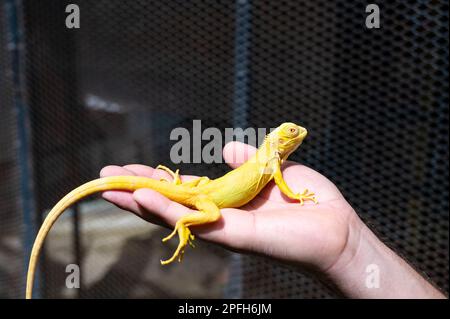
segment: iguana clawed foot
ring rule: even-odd
[[[304,189],[306,190],[302,193],[301,194],[297,194],[298,198],[296,198],[300,201],[300,205],[303,205],[304,203],[304,201],[309,200],[313,201],[316,205],[318,202],[314,196],[315,194],[311,192],[310,193],[308,189]]]
[[[162,165],[158,165],[156,168],[156,169],[160,169],[167,172],[167,173],[171,175],[173,179],[172,183],[176,185],[178,185],[182,183],[179,175],[179,169],[178,169],[174,172],[170,169],[167,167]],[[170,182],[169,180],[165,178],[162,178],[159,180],[163,181]]]
[[[196,238],[191,232],[188,227],[182,224],[177,223],[174,230],[171,234],[161,240],[164,242],[170,240],[178,231],[179,237],[179,244],[175,252],[171,258],[165,261],[161,260],[161,264],[164,265],[168,264],[174,261],[178,258],[178,261],[181,262],[184,255],[185,249],[188,243],[193,249],[195,246],[192,241]]]

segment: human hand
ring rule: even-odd
[[[284,166],[283,173],[284,179],[294,192],[301,192],[306,188],[316,193],[319,204],[307,201],[302,205],[288,198],[280,192],[277,186],[272,182],[248,204],[238,209],[231,208],[221,209],[222,219],[209,225],[196,226],[191,229],[195,235],[206,240],[217,243],[234,250],[259,254],[302,266],[311,266],[325,272],[332,267],[345,251],[352,226],[358,224],[353,222],[358,217],[332,182],[319,173],[305,166],[292,162],[287,162]],[[133,193],[121,191],[109,191],[102,194],[105,199],[124,209],[132,212],[146,220],[157,224],[174,226],[178,219],[192,210],[168,199],[157,192],[149,189],[140,189]],[[138,175],[157,179],[170,178],[166,172],[137,164],[122,167],[114,166],[105,167],[100,173],[101,177],[119,175]],[[224,159],[233,169],[242,164],[232,159],[239,157],[245,161],[256,152],[255,148],[239,142],[233,142],[226,145],[223,152]],[[196,177],[192,176],[181,176],[182,182]]]
[[[307,200],[303,205],[286,197],[272,181],[248,204],[238,209],[233,208],[221,209],[222,218],[211,224],[192,227],[191,231],[199,237],[237,251],[263,255],[295,265],[311,268],[329,280],[347,296],[362,298],[446,298],[443,294],[418,273],[406,262],[380,241],[361,220],[333,183],[319,173],[305,166],[292,162],[286,162],[283,168],[283,178],[294,192],[301,192],[306,188],[314,192],[319,202],[317,205]],[[105,199],[124,209],[132,212],[148,221],[169,227],[173,227],[179,218],[192,210],[168,199],[157,192],[149,189],[139,189],[133,193],[121,191],[110,191],[102,193]],[[166,172],[142,165],[106,166],[100,173],[101,177],[119,175],[138,175],[157,179],[170,177]],[[236,168],[256,152],[255,148],[241,143],[233,142],[226,145],[223,152],[224,159],[232,168]],[[367,284],[367,267],[375,265],[379,270],[379,280],[377,289]],[[181,176],[182,181],[192,180],[196,176]],[[234,161],[240,157],[242,162]]]

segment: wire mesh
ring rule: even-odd
[[[381,29],[367,30],[364,24],[366,3],[362,1],[250,1],[242,8],[244,1],[77,1],[81,14],[81,29],[68,29],[64,27],[66,1],[23,1],[27,100],[31,115],[36,206],[40,221],[60,197],[83,182],[97,177],[100,169],[109,164],[143,163],[154,166],[160,163],[170,163],[170,132],[177,127],[186,127],[192,134],[192,119],[201,119],[203,128],[216,127],[222,130],[236,124],[270,128],[286,120],[301,123],[310,133],[307,140],[293,158],[319,171],[335,182],[362,218],[393,248],[448,293],[448,2],[424,2],[378,1],[381,11]],[[174,248],[160,243],[167,231],[150,225],[99,200],[85,200],[59,220],[47,241],[41,272],[42,297],[120,298],[145,297],[220,297],[226,285],[230,297],[305,298],[329,298],[338,296],[313,278],[267,260],[248,256],[229,259],[230,253],[201,241],[199,249],[189,251],[182,267],[160,268],[159,259],[169,255]],[[12,167],[2,168],[0,174],[10,176],[10,186],[0,189],[5,199],[0,205],[14,205],[0,211],[13,220],[0,226],[19,235],[21,227],[14,203],[18,200],[16,160],[11,154]],[[12,114],[11,83],[0,85],[2,166],[5,141],[15,141]],[[183,173],[216,177],[227,170],[226,165],[194,163],[177,165]],[[75,291],[64,288],[67,263],[81,264],[82,289]],[[3,73],[8,67],[5,38],[0,31],[0,66]],[[0,287],[19,284],[22,273],[11,276],[0,273]],[[13,254],[11,258],[19,262],[24,256]],[[6,21],[0,8],[0,23]]]
[[[10,66],[11,64],[11,57],[10,52],[12,47],[8,46],[9,40],[6,32],[2,31],[7,29],[6,11],[4,6],[0,6],[0,58],[0,176],[2,181],[0,184],[0,226],[0,298],[19,298],[21,293],[23,284],[23,272],[17,271],[23,269],[24,263],[23,248],[22,244],[23,238],[23,222],[21,213],[20,182],[20,170],[18,156],[16,109],[14,103],[14,92],[13,77]]]
[[[364,220],[393,248],[448,292],[448,37],[448,3],[438,1],[425,4],[418,1],[407,5],[400,1],[379,1],[382,29],[366,30],[365,25],[365,1],[320,1],[308,2],[284,1],[279,2],[255,2],[253,8],[251,62],[251,91],[250,125],[263,127],[271,124],[273,118],[290,119],[304,124],[311,133],[300,151],[293,158],[315,168],[334,181]],[[262,288],[259,281],[249,280],[249,285],[255,289],[247,295],[257,294]],[[287,274],[274,275],[276,283],[287,275],[295,275],[286,269]],[[303,296],[321,296],[306,287]]]

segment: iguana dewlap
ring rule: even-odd
[[[31,299],[35,271],[40,251],[46,236],[57,219],[69,206],[91,194],[111,190],[121,190],[134,191],[141,188],[148,188],[156,191],[170,199],[198,211],[185,215],[178,220],[172,233],[162,240],[167,241],[178,233],[179,239],[179,245],[171,258],[160,262],[164,265],[170,263],[177,259],[181,261],[187,244],[191,244],[194,237],[190,230],[190,226],[200,225],[217,221],[221,216],[220,209],[238,207],[242,206],[250,201],[273,179],[282,192],[291,199],[299,200],[301,204],[306,200],[316,201],[314,194],[307,191],[300,193],[293,193],[284,180],[281,171],[281,165],[293,151],[298,148],[307,134],[307,130],[293,123],[284,123],[268,134],[254,156],[241,166],[214,180],[204,177],[185,182],[180,181],[178,170],[174,172],[164,166],[156,167],[167,171],[173,178],[172,182],[163,180],[159,181],[151,178],[132,176],[117,176],[100,178],[86,183],[70,192],[56,204],[45,219],[38,233],[32,249],[27,277],[26,298]]]

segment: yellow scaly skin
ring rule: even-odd
[[[27,277],[26,298],[31,299],[35,271],[38,258],[44,241],[52,226],[60,215],[71,205],[91,194],[111,190],[121,190],[134,191],[141,188],[147,188],[155,190],[170,199],[198,211],[184,216],[178,220],[172,233],[162,240],[163,242],[170,239],[178,233],[179,239],[179,245],[171,258],[160,263],[166,265],[176,260],[181,261],[187,244],[192,244],[194,237],[189,227],[214,222],[221,218],[220,209],[241,207],[250,201],[273,179],[282,192],[291,199],[299,200],[301,205],[306,199],[317,203],[313,193],[306,190],[301,193],[293,193],[284,180],[281,171],[281,165],[293,151],[298,148],[307,134],[307,130],[293,123],[284,123],[275,130],[268,134],[255,155],[242,165],[217,179],[211,180],[207,177],[201,177],[192,181],[182,182],[179,177],[178,169],[175,173],[163,165],[156,167],[166,171],[173,177],[172,183],[165,180],[158,181],[150,178],[133,176],[117,176],[101,178],[88,182],[73,190],[59,201],[50,212],[44,221],[38,233],[32,249]]]

